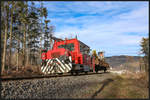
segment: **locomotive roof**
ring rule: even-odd
[[[77,39],[81,45],[86,46],[84,47],[90,48],[90,47],[81,41]],[[75,39],[77,38],[73,38],[71,39],[66,39],[69,40]],[[59,40],[58,42],[62,41],[66,41],[64,40]]]
[[[79,40],[77,40],[81,43],[80,44],[88,48],[91,48],[89,46]]]

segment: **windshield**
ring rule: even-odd
[[[72,51],[74,50],[74,44],[72,43],[69,44],[59,45],[58,48],[64,48],[69,50]]]

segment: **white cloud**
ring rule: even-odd
[[[48,4],[46,5],[48,9],[54,13],[60,12],[58,14],[63,15],[67,14],[69,15],[65,17],[56,17],[50,18],[50,19],[55,22],[52,22],[58,25],[56,27],[56,31],[55,35],[62,38],[69,37],[72,35],[74,36],[77,34],[79,39],[87,44],[92,48],[97,50],[102,49],[106,50],[106,54],[108,52],[109,55],[117,54],[117,52],[121,54],[137,54],[140,42],[142,37],[148,34],[148,21],[149,23],[148,14],[149,16],[148,9],[148,2],[143,2],[140,6],[140,2],[125,2],[127,3],[117,2],[118,3],[112,2],[76,2],[72,3],[64,4],[63,8],[57,8],[61,6],[60,2],[58,5],[54,5],[57,3]],[[95,14],[95,13],[98,15],[88,15],[73,17],[75,16],[69,16],[72,13]],[[129,9],[129,10],[125,12],[123,11],[121,12],[122,9],[127,9],[125,8]],[[126,48],[127,49],[123,52],[121,46]],[[70,26],[67,24],[75,24],[74,26]],[[59,23],[64,24],[60,26],[59,27]],[[104,15],[99,15],[97,14],[102,14]]]

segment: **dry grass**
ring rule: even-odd
[[[40,70],[40,66],[37,66],[29,64],[25,66],[23,66],[23,57],[21,53],[19,53],[19,61],[17,66],[17,53],[16,52],[12,54],[11,61],[11,65],[10,66],[12,67],[8,67],[9,65],[9,58],[8,54],[6,57],[6,61],[5,72],[4,72],[0,75],[3,77],[25,77],[28,76],[26,77],[36,75],[41,75],[42,74]],[[17,69],[18,67],[18,71]]]
[[[140,73],[135,75],[137,75],[136,77],[134,74],[134,76],[130,74],[126,75],[127,74],[121,75],[117,75],[116,77],[115,73],[113,77],[112,75],[112,78],[106,79],[104,81],[92,84],[91,86],[89,85],[88,89],[86,89],[83,93],[79,92],[79,94],[72,98],[85,98],[100,99],[98,98],[115,99],[119,98],[122,99],[141,99],[145,99],[149,98],[149,93],[146,80],[145,75],[144,73]]]
[[[140,72],[136,73],[130,72],[128,70],[128,72],[121,74],[120,77],[127,79],[127,78],[134,79],[143,79],[141,78],[146,79],[146,74],[144,72]]]
[[[27,65],[29,66],[21,67],[18,69],[18,72],[15,67],[9,70],[10,71],[5,71],[2,75],[2,77],[6,77],[4,78],[11,77],[26,77],[30,76],[28,77],[36,75],[41,75],[42,74],[39,66]]]
[[[146,77],[144,73],[138,73],[140,74],[132,75],[126,74],[119,76],[118,76],[113,79],[115,81],[111,82],[108,86],[106,86],[100,94],[95,97],[97,98],[133,98],[131,99],[136,98],[148,98],[149,91],[147,90],[149,90],[148,87],[148,82],[146,81]]]

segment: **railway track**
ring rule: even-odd
[[[42,78],[26,79],[18,80],[10,81],[12,80],[6,81],[2,81],[1,85],[2,89],[1,93],[1,97],[5,99],[9,99],[14,98],[19,99],[53,99],[70,98],[74,97],[77,98],[77,95],[81,95],[82,94],[86,92],[84,91],[91,91],[91,87],[95,87],[97,84],[101,84],[100,82],[109,78],[113,77],[113,74],[109,73],[104,73],[100,71],[99,73],[96,73],[98,74],[91,72],[93,73],[84,74],[86,73],[81,73],[77,76],[72,76],[67,74],[60,76],[51,76],[46,78]]]
[[[26,79],[30,80],[33,79],[31,80],[35,79],[48,78],[61,77],[67,77],[72,76],[70,77],[76,76],[87,75],[100,74],[105,74],[102,72],[97,73],[93,72],[88,72],[87,74],[83,73],[79,73],[78,75],[70,75],[70,73],[59,75],[44,75],[38,76],[24,77],[20,77],[6,78],[1,78],[1,81],[11,81],[15,80],[13,81],[18,80],[26,80]],[[110,72],[106,72],[104,73],[108,73]]]

